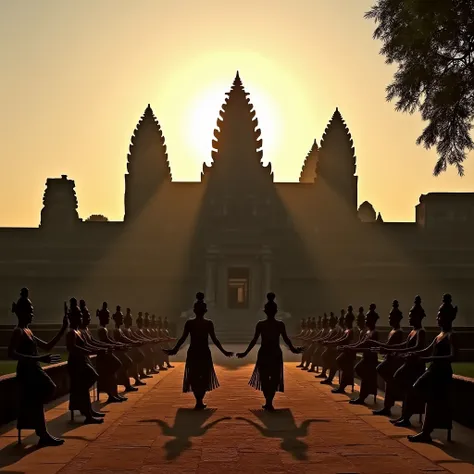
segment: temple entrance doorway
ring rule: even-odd
[[[250,269],[245,267],[231,267],[227,269],[227,307],[230,309],[248,309],[249,307]]]

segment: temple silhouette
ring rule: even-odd
[[[348,304],[368,306],[374,300],[382,313],[396,297],[406,313],[416,294],[422,295],[430,324],[434,325],[439,296],[446,291],[454,294],[460,308],[459,325],[468,325],[473,304],[470,295],[473,281],[474,251],[472,235],[474,216],[474,193],[431,193],[421,196],[414,223],[388,223],[367,201],[358,208],[358,183],[354,143],[341,112],[336,108],[319,142],[315,139],[306,157],[287,157],[302,161],[299,183],[274,182],[272,166],[262,164],[262,142],[256,114],[238,73],[219,113],[212,143],[212,164],[203,166],[200,182],[173,182],[164,134],[149,104],[132,135],[125,178],[124,219],[120,222],[85,222],[79,216],[74,181],[66,176],[47,179],[39,228],[0,228],[1,268],[0,303],[6,322],[10,303],[21,286],[28,286],[33,294],[38,322],[60,321],[62,302],[73,296],[86,299],[92,309],[105,301],[138,311],[148,311],[174,319],[187,314],[197,290],[204,291],[213,316],[227,330],[238,331],[259,316],[266,291],[275,291],[280,309],[294,318],[340,309]],[[404,190],[404,183],[394,183],[394,198]]]

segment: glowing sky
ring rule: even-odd
[[[352,132],[358,159],[359,203],[369,199],[386,220],[414,220],[414,208],[421,193],[436,191],[474,191],[474,159],[466,167],[466,178],[460,179],[453,168],[438,178],[430,176],[437,157],[435,151],[427,151],[414,144],[424,125],[418,115],[409,116],[394,112],[394,105],[385,101],[385,86],[390,82],[394,68],[386,66],[378,52],[381,44],[372,39],[374,24],[362,18],[373,0],[241,0],[237,2],[210,0],[79,0],[1,0],[0,5],[0,135],[2,172],[0,176],[0,226],[38,226],[46,178],[67,174],[75,180],[81,218],[99,212],[114,220],[122,220],[126,157],[132,131],[149,102],[162,126],[166,139],[174,180],[198,180],[203,160],[210,161],[211,139],[219,108],[238,68],[255,107],[262,130],[265,161],[271,160],[277,181],[296,181],[305,156],[315,138],[319,139],[337,105]]]

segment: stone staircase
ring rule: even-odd
[[[251,340],[254,334],[254,327],[251,326],[247,327],[236,328],[222,327],[223,328],[216,327],[216,334],[218,338],[222,343],[231,344],[248,344]]]
[[[214,321],[217,336],[223,343],[244,344],[248,344],[254,335],[255,327],[259,319],[255,311],[250,311],[247,313],[240,313],[234,314],[222,311],[209,317]]]

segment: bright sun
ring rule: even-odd
[[[225,93],[229,91],[233,80],[231,77],[228,84],[217,82],[210,85],[194,99],[189,108],[189,114],[187,126],[189,133],[190,146],[196,150],[199,156],[199,160],[207,161],[208,165],[211,161],[211,154],[213,134],[217,124],[218,117],[225,99]],[[253,86],[246,86],[245,77],[241,77],[245,88],[250,94],[250,101],[254,107],[258,121],[258,126],[262,132],[263,148],[263,160],[266,164],[271,159],[272,151],[276,148],[279,131],[278,116],[275,105],[270,98]]]
[[[315,138],[307,135],[306,127],[296,126],[293,117],[311,127],[312,118],[305,116],[304,111],[308,110],[307,101],[300,84],[293,71],[268,57],[253,51],[224,52],[215,51],[195,58],[177,67],[175,73],[163,84],[162,95],[156,102],[160,104],[160,110],[168,111],[167,116],[163,115],[163,126],[166,134],[170,155],[181,156],[172,163],[174,171],[173,175],[176,180],[199,180],[203,162],[210,164],[212,160],[212,141],[218,118],[226,93],[230,91],[233,81],[238,70],[245,89],[255,110],[263,144],[263,163],[271,162],[273,168],[279,176],[289,176],[291,172],[299,176],[299,170],[294,173],[294,160],[289,159],[288,152],[281,153],[288,141],[307,143],[299,155],[298,159],[303,158]],[[291,129],[291,138],[284,132]]]

